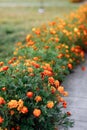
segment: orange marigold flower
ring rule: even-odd
[[[71,47],[71,51],[74,52],[75,51],[75,47]]]
[[[43,66],[41,67],[45,70],[52,71],[52,69],[50,65],[50,64],[47,63]]]
[[[18,104],[17,100],[10,100],[12,101],[8,102],[8,106],[11,110],[13,108],[17,108]]]
[[[56,88],[52,86],[51,88],[51,92],[53,95],[56,91]]]
[[[49,21],[49,25],[53,26],[57,23],[54,21],[50,22]]]
[[[5,101],[3,97],[0,97],[0,105],[5,104]]]
[[[12,64],[14,61],[13,60],[9,60],[8,63],[8,64]]]
[[[33,114],[35,117],[39,117],[41,114],[41,110],[36,108],[35,110],[34,108]]]
[[[64,91],[64,87],[63,86],[59,86],[58,89],[58,91],[62,94]]]
[[[6,89],[8,88],[4,87],[3,86],[2,91],[6,91]]]
[[[84,51],[81,51],[80,53],[81,57],[84,57],[85,53],[84,55]]]
[[[54,83],[54,78],[53,77],[49,77],[48,80],[51,85],[55,84]]]
[[[36,29],[35,32],[36,35],[40,35],[41,33],[40,29]]]
[[[0,62],[0,66],[3,66],[4,64],[4,62]]]
[[[2,124],[4,120],[0,115],[0,124]]]
[[[23,106],[21,110],[21,113],[26,114],[24,113],[28,113],[28,108],[25,106]]]
[[[60,54],[56,57],[60,59],[65,55],[61,53],[62,54]]]
[[[14,57],[8,61],[8,64],[12,64],[17,59],[16,57]],[[19,57],[18,58],[19,58]]]
[[[39,49],[34,45],[32,47],[34,51],[35,49],[35,51]]]
[[[36,102],[38,102],[42,101],[42,97],[40,96],[36,96],[35,99]]]
[[[28,72],[32,73],[33,72],[33,68],[32,67],[28,67]]]
[[[69,69],[72,69],[73,67],[71,63],[69,63],[68,66]]]
[[[18,57],[13,57],[12,59],[14,62],[17,58]]]
[[[59,42],[59,38],[55,38],[55,42]]]
[[[59,97],[58,100],[60,102],[64,102],[64,99],[61,97]]]
[[[32,65],[36,68],[40,68],[40,65],[38,63],[34,62],[32,62]]]
[[[35,43],[35,42],[31,40],[25,45],[29,46],[33,46]]]
[[[40,59],[38,57],[34,57],[33,60],[38,61]]]
[[[54,74],[52,72],[48,70],[44,70],[43,75],[46,76],[52,76]]]
[[[68,58],[71,56],[69,54],[65,54],[65,57]]]
[[[31,33],[30,35],[29,33],[26,37],[26,41],[29,42],[32,37]]]
[[[54,35],[55,33],[56,35],[56,31],[52,28],[50,28],[50,33]]]
[[[6,71],[10,68],[7,66],[3,66],[0,70],[1,71]]]
[[[38,64],[34,64],[35,69],[36,68],[40,68],[40,65]]]
[[[57,80],[55,80],[54,84],[56,88],[58,88],[60,84],[61,83]]]
[[[29,91],[29,93],[28,91],[26,95],[28,98],[32,98],[33,96],[33,92]]]
[[[54,106],[54,105],[53,101],[48,101],[47,106],[46,104],[47,108],[53,108]]]

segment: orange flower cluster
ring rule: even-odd
[[[8,108],[13,109],[13,108],[17,108],[17,109],[19,112],[24,114],[28,112],[28,108],[27,107],[22,104],[24,104],[23,100],[20,99],[19,101],[15,100],[12,100],[8,102]],[[13,114],[13,112],[10,113]]]

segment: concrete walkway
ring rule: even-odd
[[[71,111],[72,115],[72,117],[75,121],[75,126],[72,128],[68,130],[87,130],[87,54],[86,57],[86,62],[79,66],[73,71],[75,72],[66,77],[66,79],[63,83],[65,87],[65,88],[69,93],[69,97],[67,98],[66,99],[68,103],[68,110]],[[84,71],[81,70],[82,66],[85,66],[86,68],[86,70]]]

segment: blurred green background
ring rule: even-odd
[[[68,14],[79,7],[80,5],[81,4],[76,4],[72,3],[68,0],[14,0],[16,1],[10,0],[0,0],[0,60],[2,60],[6,59],[6,58],[11,56],[14,49],[14,44],[19,41],[24,41],[26,36],[29,32],[31,32],[32,27],[36,27],[39,26],[44,23],[47,23],[55,18],[55,17],[59,17],[64,18],[66,14]],[[38,11],[41,6],[43,6],[45,11],[43,14],[40,14]]]

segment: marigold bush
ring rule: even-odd
[[[60,84],[58,80],[56,80],[52,77],[53,75],[52,69],[48,63],[49,68],[43,68],[43,66],[34,62],[35,61],[28,61],[24,64],[20,63],[17,61],[19,60],[14,57],[15,58],[12,58],[13,63],[12,61],[9,65],[9,60],[7,66],[2,65],[0,69],[0,78],[1,76],[0,83],[0,125],[3,130],[14,130],[12,129],[19,130],[46,130],[53,130],[56,126],[56,123],[58,123],[57,125],[62,125],[65,127],[71,126],[73,125],[73,121],[69,119],[69,114],[63,112],[62,109],[67,107],[67,104],[63,97],[68,95],[68,92],[65,91],[63,86],[60,86]],[[27,67],[26,64],[30,64]],[[20,64],[15,64],[17,62]]]
[[[66,75],[72,72],[74,67],[81,62],[84,61],[84,52],[87,48],[87,24],[86,26],[87,18],[87,5],[84,5],[74,13],[72,13],[64,20],[57,18],[53,21],[48,23],[48,25],[43,25],[38,28],[33,28],[31,34],[27,34],[25,43],[18,42],[16,45],[16,48],[14,52],[14,56],[5,63],[1,61],[0,64],[0,125],[3,130],[53,130],[59,125],[67,128],[73,126],[73,120],[69,117],[72,113],[63,110],[67,107],[67,103],[63,97],[68,96],[68,92],[65,91],[61,83],[65,79]]]
[[[45,24],[38,28],[34,28],[32,29],[32,33],[27,35],[26,38],[25,44],[20,42],[18,43],[17,43],[15,51],[14,50],[14,55],[16,56],[25,63],[27,58],[33,60],[38,63],[42,63],[44,67],[45,65],[46,67],[46,63],[49,63],[53,70],[54,76],[57,79],[61,81],[63,81],[65,76],[71,72],[74,67],[82,61],[84,61],[84,50],[87,50],[87,24],[86,26],[87,18],[87,5],[85,5],[81,7],[74,13],[72,13],[68,16],[67,16],[66,20],[63,20],[59,18],[56,18],[55,21],[49,22],[48,25],[45,25]],[[69,22],[68,20],[69,18]]]

